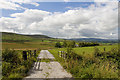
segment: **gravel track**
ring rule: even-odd
[[[35,61],[34,66],[30,71],[29,69],[28,75],[30,76],[28,76],[23,79],[24,80],[28,78],[72,78],[72,75],[65,70],[60,64],[60,63],[56,61],[51,61],[53,62],[36,62]],[[40,59],[55,59],[53,55],[47,50],[41,50],[41,51],[38,57]]]

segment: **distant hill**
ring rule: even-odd
[[[29,41],[33,40],[46,38],[47,39],[48,38],[52,38],[45,35],[27,35],[12,33],[4,32],[0,32],[1,35],[2,33],[2,41],[5,42],[3,41],[8,42],[20,42]],[[93,38],[75,38],[71,39],[68,40],[72,40],[79,41],[92,42],[97,42],[110,43],[116,43],[119,41],[116,39],[107,39]]]
[[[52,38],[45,35],[23,35],[26,36],[34,38]]]
[[[23,41],[28,41],[36,39],[40,38],[38,39],[47,38],[52,38],[44,35],[26,35],[13,33],[4,32],[0,32],[1,35],[2,33],[2,41],[5,42],[3,41],[10,42],[23,42],[21,41],[25,42]]]
[[[69,40],[72,40],[79,41],[92,42],[98,42],[111,43],[117,43],[119,41],[116,39],[106,39],[94,38],[74,38]]]

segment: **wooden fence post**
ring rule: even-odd
[[[61,50],[60,52],[60,58],[62,55]]]
[[[28,54],[29,58],[33,55],[31,55],[31,50],[28,50]]]
[[[64,58],[64,52],[63,50],[62,58]]]
[[[104,52],[106,50],[104,46]]]
[[[36,57],[36,50],[34,50],[34,57]]]
[[[63,50],[63,59],[65,59],[65,52]]]
[[[32,57],[31,50],[29,51],[30,57]]]
[[[60,52],[62,52],[62,56],[61,56],[63,59],[63,51]]]
[[[27,60],[29,57],[29,51],[26,51],[27,55]]]
[[[23,51],[23,59],[26,60],[27,60],[27,52],[25,51]]]
[[[58,52],[58,58],[59,56],[59,50]]]
[[[66,53],[66,59],[67,57],[67,51]]]

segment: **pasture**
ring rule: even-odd
[[[35,36],[31,35],[33,36],[28,35],[24,35],[12,33],[7,33],[3,32],[2,35],[2,43],[0,43],[2,45],[2,49],[9,49],[22,50],[27,49],[25,50],[30,49],[39,49],[37,48],[44,49],[52,49],[56,47],[54,47],[56,42],[58,41],[62,42],[60,41],[63,41],[63,39],[59,39],[51,38],[47,36],[43,35],[33,35]]]
[[[8,49],[21,50],[36,49],[40,48],[38,49],[51,49],[55,48],[55,43],[59,41],[61,42],[64,40],[62,39],[51,38],[44,35],[37,35],[33,36],[32,34],[32,36],[28,35],[23,35],[12,33],[2,33],[2,43],[0,43],[2,46],[3,51],[4,49]]]
[[[117,48],[118,50],[118,44],[114,44],[116,45],[108,45],[104,46],[100,45],[102,46],[98,46],[86,47],[81,47],[73,48],[73,51],[79,55],[84,56],[89,55],[89,56],[93,54],[94,52],[95,47],[97,48],[102,52],[103,52],[105,47],[105,51],[109,51],[114,48]],[[58,51],[67,51],[67,49],[65,48],[56,48],[58,49],[54,49],[50,50],[51,52],[55,54],[56,53],[57,55]]]
[[[5,48],[18,50],[29,49],[39,49],[37,48],[44,49],[49,49],[54,48],[55,43],[43,42],[31,42],[17,43],[13,43],[3,42],[2,45],[2,49],[7,49]]]

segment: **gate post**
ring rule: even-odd
[[[34,50],[34,57],[36,57],[36,50]]]
[[[27,52],[25,51],[23,51],[23,59],[26,60],[27,60]]]

